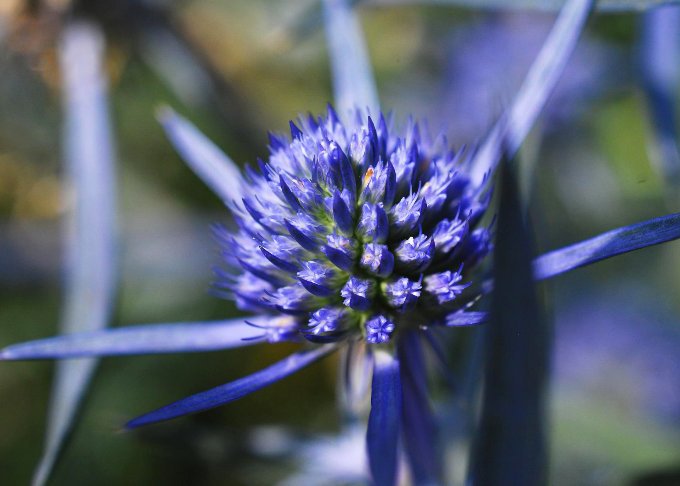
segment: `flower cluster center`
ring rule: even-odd
[[[327,342],[359,334],[367,341],[374,344],[388,342],[397,328],[426,315],[429,321],[441,319],[462,306],[458,298],[470,282],[464,282],[463,269],[470,269],[489,251],[489,229],[476,228],[488,204],[488,194],[470,183],[464,153],[449,149],[443,136],[433,141],[421,135],[418,125],[410,121],[403,136],[393,136],[383,115],[376,126],[369,116],[364,121],[358,113],[351,123],[343,124],[331,108],[326,118],[301,118],[299,127],[291,121],[291,138],[271,134],[269,161],[259,163],[259,170],[249,169],[246,196],[232,207],[241,229],[236,233],[218,230],[227,263],[241,271],[235,276],[231,273],[218,274],[218,286],[226,288],[242,309],[282,313],[291,317],[268,329],[267,338],[274,340],[300,334],[312,341]]]

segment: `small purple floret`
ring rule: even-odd
[[[361,267],[363,268],[373,275],[381,277],[386,277],[392,274],[394,266],[394,257],[386,245],[383,245],[375,243],[370,243],[365,245],[363,253],[360,262]]]
[[[329,285],[331,279],[334,275],[333,270],[329,267],[314,261],[302,262],[303,269],[296,274],[301,284],[311,293],[318,296],[327,296],[332,294],[333,290]]]
[[[395,327],[394,323],[382,315],[378,315],[370,319],[365,323],[366,341],[372,344],[376,344],[388,342]]]
[[[343,288],[340,293],[344,299],[343,303],[347,306],[359,310],[367,310],[370,308],[372,295],[374,291],[374,283],[371,281],[352,276]]]
[[[310,332],[316,335],[333,332],[339,329],[341,322],[345,315],[345,311],[342,309],[328,308],[323,308],[313,313],[309,321],[309,326],[312,328]]]
[[[397,266],[408,272],[421,272],[429,266],[434,253],[434,242],[425,235],[420,235],[416,237],[411,237],[405,240],[396,248],[395,253],[397,261]]]
[[[463,279],[460,271],[454,272],[447,271],[426,276],[424,280],[426,291],[436,297],[439,304],[444,304],[452,301],[466,289],[470,284],[457,284]]]
[[[389,226],[387,214],[384,209],[382,203],[377,204],[365,203],[363,204],[356,232],[366,240],[381,243],[385,242],[389,233]]]
[[[406,308],[411,306],[416,303],[421,294],[422,286],[419,281],[408,280],[410,279],[403,277],[385,285],[385,295],[390,305],[397,308]]]

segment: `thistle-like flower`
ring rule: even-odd
[[[443,136],[432,139],[411,120],[400,131],[374,108],[371,116],[358,110],[343,123],[331,107],[321,119],[308,116],[290,124],[290,136],[271,135],[269,158],[241,175],[234,164],[191,125],[176,115],[161,117],[168,135],[192,168],[228,204],[239,229],[216,228],[223,250],[223,264],[217,269],[216,292],[234,300],[250,316],[222,321],[135,326],[67,335],[14,345],[0,350],[0,360],[208,351],[265,342],[301,341],[303,349],[253,374],[165,406],[129,422],[131,428],[212,408],[239,398],[286,377],[336,350],[342,353],[341,391],[352,411],[370,381],[371,403],[367,434],[369,468],[375,485],[393,485],[396,481],[399,446],[404,449],[415,484],[444,484],[434,421],[427,397],[424,352],[419,334],[427,334],[429,345],[440,351],[428,328],[473,325],[484,321],[485,313],[470,310],[481,290],[475,269],[491,249],[491,217],[485,217],[491,196],[490,177],[503,150],[510,156],[515,153],[554,85],[586,19],[592,0],[570,0],[513,105],[477,152],[451,149]],[[674,214],[615,230],[537,258],[531,265],[525,254],[523,282],[544,279],[623,253],[680,237],[680,215]],[[378,106],[357,39],[357,25],[345,2],[327,0],[326,7],[338,103],[344,116],[351,106]],[[517,455],[522,460],[536,455],[529,447]],[[519,386],[511,398],[524,393],[525,387]],[[508,441],[496,449],[506,454]],[[510,416],[518,409],[502,406]],[[525,407],[521,412],[540,415]]]
[[[343,124],[330,105],[326,117],[301,117],[297,123],[290,121],[291,136],[270,135],[270,160],[260,161],[258,169],[247,169],[242,200],[229,203],[239,228],[235,233],[221,226],[216,229],[228,271],[218,271],[217,287],[243,310],[277,316],[262,327],[261,340],[303,339],[316,343],[362,340],[371,344],[392,343],[404,330],[447,323],[447,316],[464,310],[471,299],[462,297],[463,292],[470,284],[471,272],[490,250],[490,231],[479,223],[488,205],[490,190],[473,185],[467,175],[467,152],[451,150],[443,136],[433,141],[422,133],[417,123],[410,120],[402,134],[396,134],[390,121],[380,114],[375,121],[357,111],[348,124]]]

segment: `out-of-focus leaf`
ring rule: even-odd
[[[74,22],[66,26],[59,48],[59,60],[62,73],[65,120],[64,142],[67,180],[74,188],[74,205],[69,217],[66,244],[65,300],[61,321],[61,330],[65,333],[103,329],[109,322],[115,288],[116,259],[114,246],[115,194],[114,152],[107,106],[107,84],[103,62],[105,46],[102,32],[91,23]],[[45,450],[34,476],[32,484],[41,485],[47,481],[74,424],[82,399],[98,362],[92,359],[61,362],[57,364],[48,419]]]
[[[397,456],[402,406],[402,390],[400,378],[400,364],[396,357],[383,350],[379,350],[374,353],[375,358],[372,384],[371,405],[367,433],[367,448],[369,460],[369,466],[375,486],[392,486],[396,484],[397,464]]]
[[[677,105],[676,101],[680,82],[680,5],[665,5],[648,11],[642,18],[642,36],[640,46],[640,65],[642,78],[654,130],[654,139],[652,147],[652,158],[676,194],[680,180],[680,151],[678,127],[676,117]]]
[[[262,341],[248,339],[264,334],[261,330],[249,324],[242,318],[223,321],[171,323],[133,326],[90,332],[70,334],[13,345],[0,350],[0,360],[56,359],[92,356],[106,356],[169,353],[181,353],[218,350],[255,344]],[[266,318],[248,318],[247,322],[266,324]]]
[[[225,129],[243,145],[255,148],[262,145],[258,135],[264,132],[257,119],[250,99],[241,92],[238,86],[218,69],[208,52],[197,43],[197,39],[187,31],[187,24],[179,21],[167,12],[172,5],[164,2],[136,2],[130,2],[126,10],[130,20],[129,27],[134,30],[137,42],[136,46],[141,57],[164,83],[190,108],[203,107],[211,111],[218,111],[225,124]]]
[[[337,345],[329,344],[292,354],[286,358],[264,369],[245,377],[209,390],[188,397],[134,419],[126,424],[126,428],[134,428],[202,411],[225,404],[265,387],[290,375],[309,365],[337,349]]]
[[[324,0],[324,20],[332,74],[335,104],[341,116],[347,116],[350,111],[357,108],[362,110],[368,108],[371,113],[375,114],[379,113],[379,102],[372,70],[358,18],[348,0]]]
[[[680,238],[680,213],[675,213],[606,232],[595,237],[545,254],[535,259],[533,264],[534,270],[534,278],[540,280],[553,277],[582,266],[586,265],[624,253],[673,240]]]
[[[227,204],[240,201],[242,197],[242,177],[239,167],[223,152],[191,123],[177,114],[170,108],[164,107],[159,112],[158,117],[169,139],[182,158],[210,189]]]
[[[505,484],[509,483],[530,486],[546,484],[546,456],[544,424],[544,399],[547,376],[549,342],[547,329],[540,316],[532,273],[531,242],[513,173],[506,160],[502,172],[497,235],[494,253],[494,275],[496,284],[492,297],[490,320],[485,329],[485,376],[481,415],[473,454],[471,460],[471,485]]]
[[[593,0],[567,0],[552,29],[530,69],[520,89],[509,108],[497,123],[472,160],[471,174],[474,181],[481,185],[486,174],[493,170],[501,156],[501,149],[506,150],[510,157],[514,156],[530,130],[554,88],[574,48],[592,7]]]
[[[401,381],[403,390],[402,433],[406,455],[409,461],[415,484],[423,485],[434,484],[441,484],[443,470],[435,420],[428,400],[427,375],[422,347],[418,333],[413,331],[408,331],[400,338],[398,351],[400,361]]]
[[[529,9],[543,11],[557,11],[565,5],[568,0],[364,0],[362,4],[378,6],[416,5],[420,4],[439,5],[455,7],[463,7],[479,9],[504,9],[508,10]],[[671,0],[597,0],[594,5],[598,11],[612,12],[638,11],[666,3],[677,3]]]
[[[485,321],[488,317],[486,312],[474,311],[467,311],[461,310],[448,315],[445,320],[447,326],[454,327],[462,327],[476,325]]]
[[[370,392],[372,365],[372,356],[367,349],[367,343],[363,341],[349,341],[340,351],[338,398],[339,405],[349,421],[354,421],[361,415],[362,407],[367,404]]]
[[[547,12],[554,12],[563,7],[567,0],[356,0],[350,3],[367,8],[379,8],[415,5],[436,5],[444,7],[452,7],[496,10],[501,9],[509,11],[516,10],[531,10]],[[294,16],[290,16],[281,30],[287,31],[294,41],[307,37],[320,28],[322,17],[317,3],[313,3],[302,8]],[[680,3],[676,0],[595,0],[594,9],[599,12],[614,12],[641,11],[665,4]]]

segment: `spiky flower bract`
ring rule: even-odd
[[[230,204],[239,227],[235,233],[221,227],[217,230],[226,263],[234,271],[218,272],[217,287],[226,291],[243,310],[288,316],[267,327],[261,338],[273,341],[301,336],[312,342],[329,342],[360,337],[372,344],[386,343],[406,328],[447,323],[446,317],[463,309],[468,300],[459,297],[470,284],[469,273],[490,250],[489,229],[478,225],[488,205],[490,190],[472,185],[467,173],[467,151],[450,149],[443,135],[432,140],[410,119],[402,133],[396,135],[392,122],[380,114],[375,119],[358,111],[344,124],[330,106],[326,117],[315,118],[310,115],[290,124],[291,136],[270,135],[270,158],[247,170],[242,200]]]

